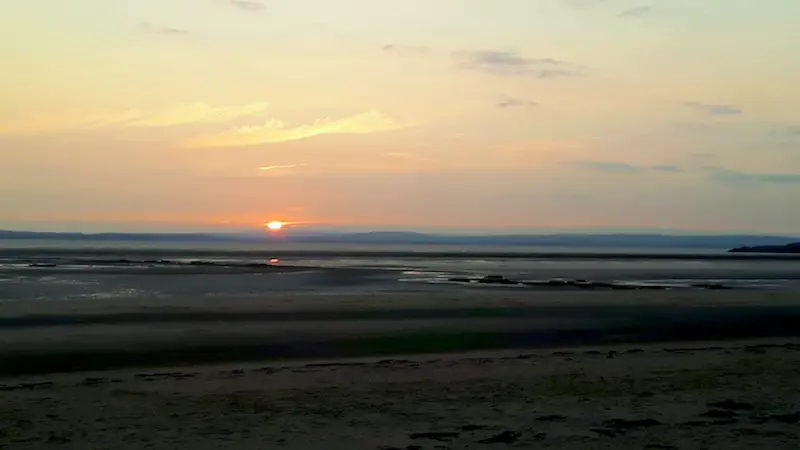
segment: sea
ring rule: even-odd
[[[720,250],[548,247],[333,245],[276,243],[250,244],[163,242],[115,242],[0,240],[0,376],[143,366],[172,366],[294,358],[328,359],[480,350],[545,348],[623,343],[800,337],[800,277],[800,260],[797,256],[734,254]],[[603,291],[618,289],[677,291],[724,289],[758,291],[753,295],[706,295],[636,292],[632,295],[565,293],[584,289]]]
[[[720,249],[674,249],[502,246],[318,244],[273,243],[103,242],[70,240],[0,240],[0,302],[19,301],[93,299],[110,302],[116,299],[221,298],[263,297],[270,294],[311,292],[356,293],[416,292],[438,290],[521,289],[588,288],[595,282],[635,288],[656,288],[678,290],[703,289],[713,285],[719,288],[750,290],[800,291],[800,256],[790,255],[736,254]],[[485,283],[478,280],[488,276],[502,276],[513,283]],[[579,283],[564,286],[561,282]]]

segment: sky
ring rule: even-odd
[[[302,226],[421,230],[536,230],[663,229],[723,232],[800,233],[800,4],[798,0],[85,0],[58,1],[0,0],[0,59],[0,228],[58,231],[146,231],[251,229],[275,219]]]

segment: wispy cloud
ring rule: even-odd
[[[283,176],[295,174],[295,169],[301,168],[309,165],[305,163],[299,163],[297,164],[293,164],[273,165],[258,167],[257,169],[262,175],[271,177],[278,176]]]
[[[650,169],[655,171],[673,173],[681,173],[685,171],[679,166],[663,164],[650,166]]]
[[[188,30],[148,22],[140,23],[140,29],[148,33],[169,36],[179,36],[188,34]]]
[[[480,71],[496,75],[528,76],[545,79],[550,78],[578,77],[584,75],[582,67],[573,63],[551,58],[532,58],[519,55],[513,52],[489,50],[461,50],[450,53],[461,69]]]
[[[747,172],[723,169],[715,168],[710,173],[712,178],[718,181],[735,184],[800,184],[800,173],[761,173]]]
[[[278,165],[263,166],[258,168],[259,171],[271,171],[283,169],[288,169],[306,166],[305,162],[300,164],[296,164]]]
[[[743,114],[743,110],[733,105],[719,104],[709,104],[698,102],[687,102],[683,105],[698,112],[713,115],[739,115]]]
[[[399,54],[404,55],[419,55],[426,54],[430,53],[432,49],[426,46],[402,45],[396,44],[387,44],[382,47],[382,51],[389,53]]]
[[[609,161],[572,161],[564,164],[582,167],[587,169],[605,172],[616,173],[636,173],[648,171],[652,171],[668,173],[681,173],[685,171],[679,166],[662,164],[654,165],[635,165],[623,162]]]
[[[650,6],[642,5],[644,6],[639,6],[628,9],[618,14],[618,18],[639,18],[647,16],[652,14],[656,11],[654,7]]]
[[[178,104],[159,110],[141,110],[135,109],[97,113],[84,113],[78,112],[47,116],[22,117],[16,120],[7,120],[0,123],[0,134],[26,134],[42,132],[86,131],[110,127],[162,127],[195,123],[224,122],[262,112],[268,108],[268,104],[262,102],[242,105],[226,106],[213,106],[203,102],[192,102]]]
[[[296,126],[288,126],[281,121],[273,119],[268,121],[261,125],[237,127],[215,135],[203,136],[188,141],[186,145],[190,147],[230,147],[277,143],[304,139],[327,134],[368,134],[396,130],[412,126],[413,124],[396,121],[376,111],[371,111],[353,116],[335,120],[326,119],[317,121],[312,124]]]
[[[539,106],[537,102],[505,96],[504,95],[496,105],[497,107],[505,109],[510,108],[526,108]]]
[[[229,0],[230,4],[239,9],[244,11],[255,12],[264,10],[268,7],[265,2],[257,0]]]

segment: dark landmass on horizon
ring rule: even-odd
[[[736,253],[770,253],[793,254],[800,254],[800,241],[785,245],[767,245],[748,247],[739,247],[729,250],[729,252]]]
[[[290,230],[274,234],[238,233],[92,233],[13,231],[0,230],[0,239],[21,240],[125,241],[130,242],[197,242],[262,243],[276,242],[287,243],[352,244],[415,245],[493,245],[587,247],[626,247],[675,249],[686,248],[729,249],[736,252],[762,252],[797,253],[789,242],[798,241],[797,237],[766,235],[690,235],[642,234],[519,234],[493,235],[455,235],[408,232],[297,232]],[[744,243],[754,247],[741,247]]]

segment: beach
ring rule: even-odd
[[[260,299],[187,299],[0,303],[0,406],[0,447],[18,449],[59,448],[264,448],[309,449],[624,448],[698,449],[729,448],[797,449],[800,394],[800,301],[794,293],[741,291],[659,292],[532,292],[491,289],[479,291],[450,290],[421,293],[278,294]]]
[[[601,347],[519,353],[490,353],[441,356],[423,355],[386,359],[302,362],[277,364],[249,364],[82,373],[7,379],[2,391],[0,445],[8,449],[83,448],[216,449],[220,448],[289,449],[479,449],[483,448],[634,449],[699,449],[730,448],[795,449],[798,444],[798,359],[800,340],[692,344]]]

